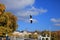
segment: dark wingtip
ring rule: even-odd
[[[30,20],[30,24],[31,23],[34,21]]]

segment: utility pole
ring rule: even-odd
[[[6,40],[8,40],[8,34],[6,29]]]

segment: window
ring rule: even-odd
[[[48,38],[45,39],[48,40]]]
[[[41,39],[44,40],[44,38]]]

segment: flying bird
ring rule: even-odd
[[[32,15],[30,15],[30,23],[34,22],[32,20]]]

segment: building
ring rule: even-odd
[[[47,36],[47,35],[46,33],[45,37],[44,37],[40,35],[38,36],[38,40],[51,40],[51,38]]]

